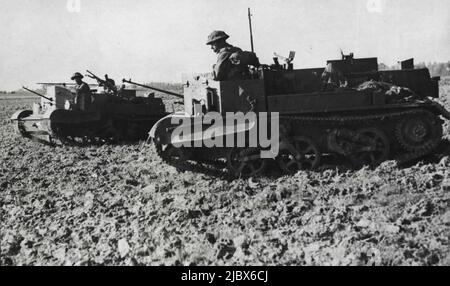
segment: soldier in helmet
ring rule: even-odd
[[[70,78],[76,82],[75,88],[76,92],[75,103],[76,109],[82,111],[86,111],[89,109],[91,102],[91,93],[90,88],[88,84],[82,81],[83,77],[82,73],[77,72]]]
[[[322,90],[325,91],[333,91],[338,88],[344,88],[348,86],[348,84],[347,80],[341,70],[339,70],[336,66],[331,63],[328,63],[323,73],[322,74]]]
[[[246,71],[247,65],[240,59],[243,52],[240,48],[229,45],[226,41],[229,37],[225,32],[221,31],[213,31],[208,37],[206,44],[211,46],[211,48],[214,52],[218,54],[217,64],[213,65],[213,69],[214,79],[220,81],[236,79],[242,78],[243,75]]]

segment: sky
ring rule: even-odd
[[[31,86],[38,82],[67,82],[76,70],[84,74],[87,69],[102,76],[106,73],[117,82],[124,78],[142,82],[181,82],[182,74],[209,72],[217,57],[206,44],[207,35],[214,30],[223,30],[230,35],[228,42],[245,50],[250,50],[247,8],[251,7],[255,51],[262,63],[271,64],[274,52],[287,56],[291,50],[296,51],[295,68],[323,67],[328,59],[340,59],[340,50],[347,54],[353,52],[356,57],[378,57],[379,61],[392,66],[399,61],[413,57],[419,62],[446,62],[450,60],[450,1],[446,0],[214,0],[6,0],[0,0],[0,33],[2,40],[0,46],[0,90],[15,90],[22,85]]]

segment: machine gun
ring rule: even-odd
[[[53,99],[45,96],[39,93],[29,89],[23,86],[22,87],[23,89],[28,91],[45,99],[50,101],[50,105],[53,105]]]
[[[183,98],[185,97],[181,94],[176,93],[160,89],[146,85],[133,82],[132,82],[130,78],[129,80],[123,79],[122,82],[125,83],[134,84],[134,85],[146,88],[157,91],[171,95],[175,96],[179,98]]]
[[[89,74],[85,75],[97,81],[99,86],[103,86],[108,93],[113,93],[111,94],[117,95],[118,93],[117,87],[115,85],[115,81],[112,79],[108,78],[108,76],[109,75],[105,74],[105,80],[104,80],[100,78],[90,71],[88,70],[85,71]]]

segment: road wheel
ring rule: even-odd
[[[262,173],[266,167],[267,163],[266,159],[262,158],[260,154],[261,150],[258,148],[241,148],[233,147],[228,153],[227,158],[227,162],[228,168],[232,176],[246,178],[250,177],[255,176]]]
[[[281,142],[280,147],[279,154],[277,158],[277,162],[282,170],[288,173],[294,173],[300,170],[312,170],[316,168],[320,165],[321,157],[321,153],[318,146],[311,139],[301,136],[297,137],[294,137],[291,142]]]
[[[389,140],[383,131],[377,128],[366,128],[358,131],[357,136],[357,148],[355,148],[355,153],[351,154],[350,158],[355,168],[359,168],[365,165],[373,167],[378,165],[389,158],[390,150],[390,142]]]

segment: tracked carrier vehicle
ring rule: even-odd
[[[58,144],[80,145],[124,141],[133,141],[147,138],[150,129],[156,121],[168,114],[161,98],[149,97],[136,97],[136,90],[124,89],[92,94],[92,102],[90,108],[85,111],[79,111],[70,107],[76,95],[68,88],[60,84],[49,84],[46,89],[46,95],[41,95],[41,100],[39,104],[35,103],[32,110],[19,110],[11,118],[20,134],[24,137],[33,139],[43,143]]]
[[[184,112],[172,114],[157,122],[150,133],[160,155],[167,161],[216,159],[225,158],[232,174],[238,176],[251,176],[263,171],[268,161],[260,156],[259,147],[246,146],[239,148],[230,147],[208,148],[200,143],[207,133],[198,136],[198,130],[206,130],[213,125],[197,119],[205,117],[208,112],[217,112],[224,116],[229,112],[279,112],[279,151],[275,159],[283,171],[292,172],[319,167],[324,158],[337,157],[352,163],[356,167],[367,165],[374,166],[387,159],[395,159],[404,162],[418,158],[433,151],[441,143],[443,119],[450,119],[450,113],[433,100],[439,96],[438,78],[431,78],[428,69],[414,69],[413,60],[404,61],[400,70],[379,71],[377,58],[355,58],[351,54],[339,60],[327,61],[327,68],[294,69],[291,63],[261,66],[251,78],[234,81],[214,81],[207,75],[195,75],[188,79],[184,88]],[[191,142],[180,147],[180,139],[171,135],[183,119],[192,121],[191,137],[185,136],[183,140]],[[234,134],[249,134],[252,128],[258,128],[258,121],[233,125]],[[214,136],[226,136],[224,129],[219,129]],[[339,80],[324,82],[327,74]]]

